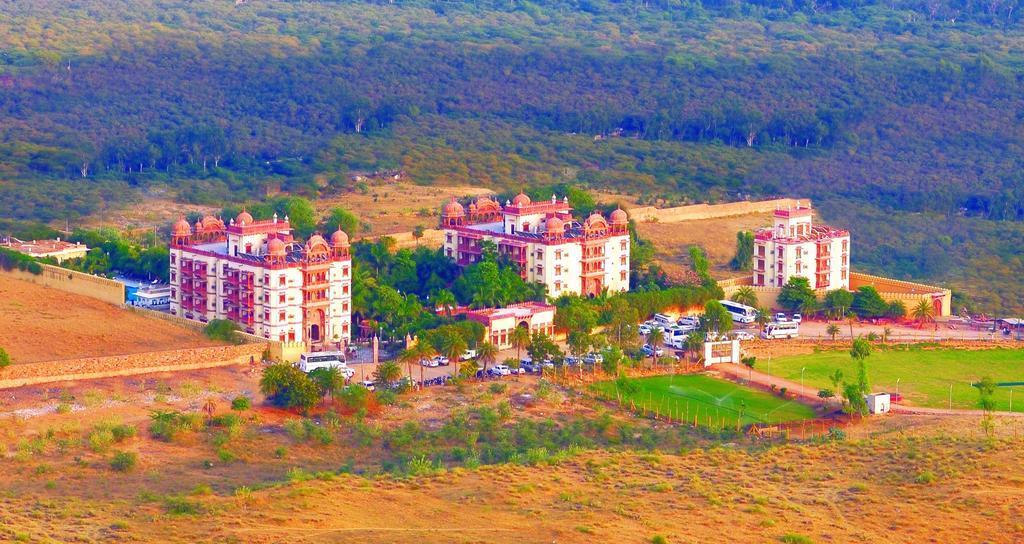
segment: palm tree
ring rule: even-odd
[[[882,339],[883,343],[887,343],[888,340],[892,333],[892,329],[888,327],[884,327],[882,335]]]
[[[493,364],[496,362],[499,351],[497,347],[492,343],[488,341],[484,341],[477,347],[477,356],[478,360],[482,365],[483,374],[486,374],[488,365]]]
[[[404,350],[398,354],[397,359],[400,362],[406,364],[408,372],[408,377],[412,380],[412,364],[415,362],[419,362],[421,358],[416,348],[421,344],[418,343],[410,348]],[[422,374],[421,376],[421,382],[422,380]]]
[[[459,376],[459,362],[460,358],[468,348],[466,341],[461,335],[453,334],[446,337],[441,350],[443,355],[447,357],[454,366],[454,375]]]
[[[911,312],[912,316],[918,322],[921,327],[924,323],[933,319],[933,306],[926,300],[921,299],[914,307]]]
[[[757,307],[758,303],[757,295],[754,289],[749,286],[743,286],[736,290],[731,297],[731,300],[737,303],[753,307]]]
[[[770,311],[766,308],[761,308],[757,309],[757,314],[755,320],[759,327],[763,329],[764,326],[771,322],[772,319]]]
[[[452,316],[452,312],[457,303],[455,296],[449,289],[439,289],[434,293],[432,301],[434,308],[443,308],[445,315],[450,318]]]
[[[851,339],[855,339],[853,328],[854,324],[857,320],[857,315],[853,312],[849,312],[846,317],[850,328],[850,333]]]
[[[695,331],[688,335],[686,341],[686,350],[692,361],[695,359],[694,355],[698,353],[704,344],[705,337],[703,333]]]
[[[651,348],[651,356],[652,366],[655,361],[657,356],[656,352],[658,348],[664,341],[664,333],[660,328],[654,327],[648,335],[647,338],[647,342]]]
[[[835,342],[837,336],[840,332],[840,328],[836,323],[832,323],[827,326],[826,332],[832,337],[832,341]]]
[[[418,341],[412,348],[416,355],[416,360],[419,361],[429,359],[436,355],[436,351],[430,343],[426,341]],[[420,363],[420,383],[424,383],[424,366]]]
[[[529,346],[531,341],[530,332],[526,327],[516,327],[510,335],[510,342],[512,346],[516,348],[517,359],[520,359],[521,350]]]

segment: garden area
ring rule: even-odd
[[[972,409],[979,408],[979,391],[973,384],[987,376],[997,384],[993,397],[996,411],[1010,411],[1013,400],[1012,411],[1024,412],[1024,349],[965,350],[947,349],[931,349],[924,346],[893,346],[882,349],[874,349],[866,361],[872,392],[899,392],[907,404],[921,407]],[[857,374],[856,363],[844,349],[777,359],[758,368],[771,374],[794,381],[800,381],[802,368],[804,384],[824,388],[833,387],[831,377],[838,368],[849,379]],[[1018,390],[1018,399],[1012,399],[1014,389]]]
[[[690,374],[686,375],[670,375],[633,379],[624,378],[593,384],[593,390],[604,397],[646,412],[655,413],[662,417],[691,421],[695,418],[699,425],[711,428],[721,428],[736,424],[745,425],[757,423],[781,423],[815,418],[814,409],[793,400],[740,386],[735,383],[706,376]]]

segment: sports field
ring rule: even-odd
[[[1013,411],[1024,412],[1024,349],[961,350],[949,349],[926,349],[911,347],[902,349],[874,350],[867,360],[868,374],[872,390],[882,392],[894,392],[898,389],[908,405],[941,408],[949,407],[952,398],[952,408],[977,409],[979,398],[978,390],[972,384],[986,376],[1007,385],[997,388],[995,395],[997,410],[1006,411],[1011,409],[1011,399]],[[776,359],[770,362],[759,360],[755,369],[799,382],[801,369],[805,369],[803,377],[805,385],[823,388],[833,386],[827,377],[837,369],[841,369],[847,381],[856,378],[856,366],[845,349]]]
[[[742,425],[754,423],[776,423],[814,418],[815,412],[811,407],[767,393],[753,390],[731,382],[700,375],[651,376],[634,380],[638,387],[632,394],[618,391],[614,381],[603,382],[593,385],[594,389],[611,399],[621,399],[624,405],[631,404],[639,409],[658,413],[660,415],[692,421],[696,415],[697,424],[716,427],[734,425],[739,418]]]

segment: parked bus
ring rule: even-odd
[[[300,357],[298,368],[302,371],[307,373],[317,368],[329,368],[336,367],[342,370],[345,375],[355,371],[348,368],[344,352],[338,351],[326,351],[322,352],[315,352],[303,353]],[[346,378],[351,376],[346,375]]]
[[[752,323],[756,320],[757,314],[757,309],[733,301],[725,300],[721,300],[720,302],[725,309],[729,312],[732,317],[733,321],[747,324]]]
[[[789,321],[785,322],[774,322],[766,325],[761,333],[761,337],[765,339],[784,338],[794,338],[799,336],[799,323]]]

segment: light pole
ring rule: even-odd
[[[897,399],[899,399],[899,386],[901,379],[902,378],[898,378],[896,382],[896,395]],[[898,400],[897,401],[898,404]]]
[[[952,409],[952,395],[953,385],[951,382],[949,389],[949,409]]]
[[[801,394],[803,393],[804,385],[804,372],[806,369],[806,367],[802,367],[801,372]]]

